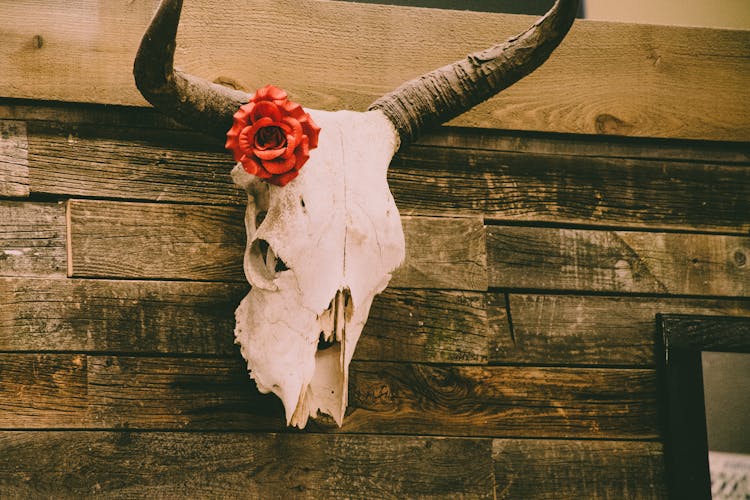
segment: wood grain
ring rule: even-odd
[[[25,122],[0,120],[0,197],[28,197],[29,193],[28,164],[28,146]]]
[[[362,110],[377,97],[407,80],[500,41],[527,28],[534,17],[333,2],[293,1],[254,4],[238,17],[230,4],[220,11],[205,0],[186,4],[178,40],[177,66],[192,73],[241,88],[254,89],[266,84],[271,74],[276,85],[288,89],[295,99],[312,108]],[[745,141],[750,137],[748,113],[750,65],[747,61],[750,32],[577,21],[567,38],[544,67],[493,100],[454,121],[458,125],[474,127]],[[0,96],[115,104],[144,105],[132,82],[131,66],[138,43],[154,9],[154,3],[116,4],[99,0],[73,6],[61,0],[43,2],[44,16],[36,15],[42,7],[40,0],[8,4],[0,16],[0,29],[5,35],[0,57],[5,62],[0,87]],[[236,36],[247,31],[252,26],[252,36]]]
[[[370,362],[355,362],[351,365],[349,410],[341,431],[348,433],[407,434],[467,436],[630,438],[656,438],[656,376],[654,370],[452,366]],[[282,405],[274,395],[259,395],[241,359],[48,354],[41,360],[36,354],[2,354],[3,366],[14,367],[10,383],[4,378],[0,410],[0,428],[111,428],[207,430],[284,430]],[[85,385],[68,383],[67,379],[52,375],[71,371],[78,366],[85,366]],[[309,423],[310,431],[336,431],[326,421]],[[58,380],[54,391],[34,384],[38,378]],[[16,393],[30,393],[21,402],[19,411]],[[83,405],[85,421],[74,420],[68,413],[80,419]]]
[[[746,235],[750,228],[750,170],[745,166],[727,166],[676,161],[593,157],[558,154],[553,155],[439,147],[412,146],[395,157],[389,173],[390,185],[402,211],[423,213],[453,211],[483,213],[486,220],[499,221],[503,220],[589,224],[624,227],[675,228],[733,232]]]
[[[0,200],[0,276],[64,276],[66,271],[66,235],[65,208],[63,204],[51,203],[8,201]]]
[[[11,497],[86,497],[100,494],[108,498],[129,498],[147,496],[154,498],[194,497],[289,498],[493,498],[491,443],[487,440],[399,436],[357,436],[306,434],[87,432],[6,432],[0,432],[0,452],[8,460],[0,460],[0,489]]]
[[[194,354],[233,357],[237,352],[234,342],[234,310],[249,287],[244,284],[150,281],[11,279],[0,279],[0,352],[45,352],[54,351],[156,354]],[[354,359],[428,362],[487,363],[489,336],[485,294],[434,290],[388,289],[375,299],[367,325],[357,347]]]
[[[495,439],[493,443],[493,457],[495,464],[496,498],[501,499],[584,499],[666,499],[662,444],[653,442],[611,441],[580,441]]]
[[[527,227],[488,226],[487,233],[490,286],[505,288],[585,291],[747,297],[750,293],[750,237],[716,235],[623,231],[601,231]]]
[[[244,210],[237,207],[112,202],[87,200],[71,200],[68,204],[70,227],[72,277],[87,277],[149,278],[199,280],[244,281],[242,258],[246,241],[243,222]],[[435,218],[403,217],[408,252],[405,262],[394,274],[391,286],[419,288],[446,288],[472,290],[486,290],[486,257],[484,229],[480,218]]]
[[[713,300],[709,299],[595,296],[510,294],[509,302],[513,326],[513,337],[507,330],[504,303],[492,306],[489,311],[491,329],[495,332],[490,342],[490,361],[498,363],[559,364],[646,366],[656,366],[656,339],[655,318],[657,313],[670,313],[750,316],[750,300]],[[503,315],[496,319],[491,312],[496,307]]]

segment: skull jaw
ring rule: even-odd
[[[356,113],[343,111],[332,113],[309,110],[322,129],[319,145],[297,178],[283,187],[270,186],[245,173],[239,163],[233,172],[234,182],[248,192],[248,204],[245,220],[248,240],[244,263],[246,277],[253,287],[236,311],[236,340],[260,391],[274,393],[283,401],[287,424],[303,428],[309,419],[321,412],[330,415],[341,427],[348,400],[348,368],[374,297],[386,287],[393,271],[404,260],[405,244],[399,215],[386,181],[387,168],[398,142],[395,129],[381,112]],[[320,350],[321,340],[332,345]],[[259,224],[261,212],[267,212]]]

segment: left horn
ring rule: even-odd
[[[228,88],[182,72],[173,68],[176,35],[182,6],[182,0],[163,0],[142,39],[134,64],[133,72],[137,87],[146,100],[159,110],[182,124],[197,130],[206,132],[220,139],[223,143],[232,124],[233,115],[241,105],[249,101],[250,96],[246,93]]]
[[[557,0],[549,12],[523,33],[483,51],[474,53],[465,58],[404,83],[394,91],[378,99],[370,106],[370,110],[380,110],[392,121],[403,143],[413,140],[423,129],[441,124],[465,112],[526,76],[542,64],[565,37],[574,20],[578,10],[578,0]]]

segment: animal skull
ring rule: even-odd
[[[283,187],[269,185],[244,172],[240,164],[231,172],[236,184],[247,191],[248,201],[245,222],[248,240],[243,265],[252,289],[237,308],[235,336],[260,391],[276,393],[284,404],[287,424],[304,427],[309,417],[326,412],[341,426],[347,403],[348,368],[375,295],[386,287],[393,271],[404,258],[404,238],[399,215],[387,184],[386,172],[394,152],[423,129],[450,120],[525,76],[543,63],[568,32],[578,9],[578,0],[557,0],[551,10],[523,34],[408,82],[374,102],[366,113],[346,111],[331,112],[307,110],[322,130],[318,144],[299,176]],[[144,36],[134,66],[137,88],[151,104],[184,124],[216,136],[222,143],[235,111],[251,97],[173,69],[174,43],[183,0],[163,0]]]

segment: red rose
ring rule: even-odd
[[[277,186],[284,186],[298,175],[298,172],[309,158],[309,150],[317,147],[320,129],[299,104],[288,100],[286,92],[268,84],[256,92],[248,103],[240,107],[234,115],[233,125],[227,134],[226,148],[232,151],[235,160],[241,162],[245,171]]]

